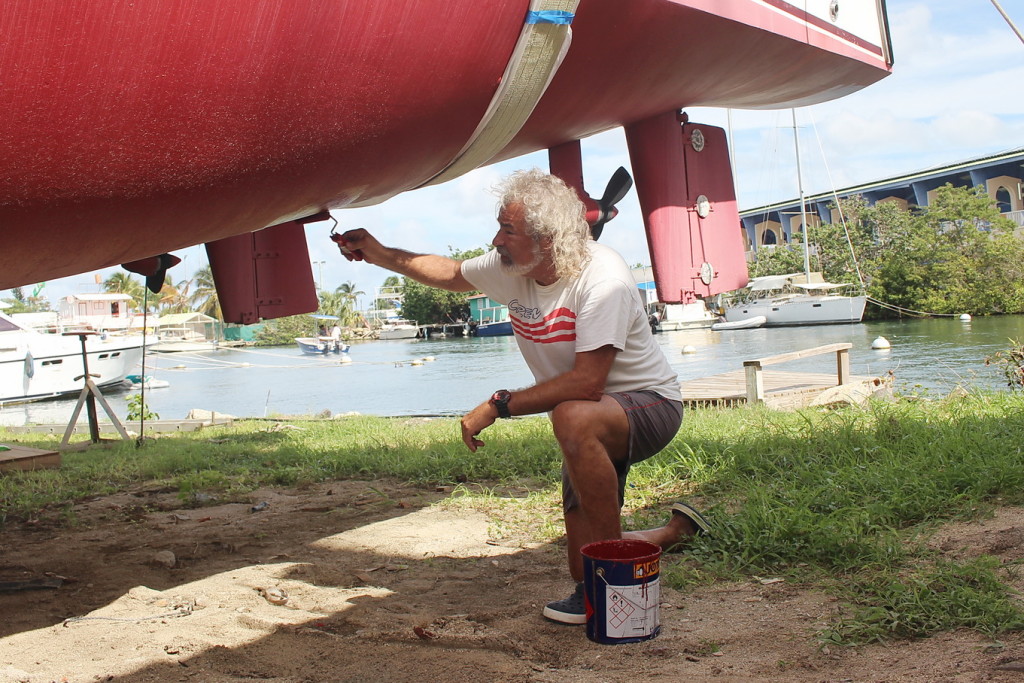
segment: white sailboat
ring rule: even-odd
[[[736,303],[726,308],[724,312],[725,321],[730,323],[743,321],[758,317],[765,317],[765,326],[789,326],[827,324],[858,323],[862,321],[867,298],[864,294],[849,295],[841,293],[848,288],[861,286],[856,284],[815,281],[810,270],[808,226],[801,171],[799,142],[796,125],[795,110],[792,110],[794,136],[804,249],[804,273],[761,277],[752,279],[743,295]]]

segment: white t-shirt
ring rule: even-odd
[[[592,258],[577,278],[544,286],[529,278],[504,272],[496,250],[464,262],[461,266],[462,274],[473,286],[507,307],[518,345],[537,382],[544,382],[571,370],[575,363],[575,354],[611,345],[618,350],[608,376],[605,391],[610,392],[651,390],[666,398],[682,400],[677,377],[654,339],[638,290],[623,258],[610,248],[592,241],[587,244]]]

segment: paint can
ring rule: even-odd
[[[581,548],[584,565],[584,589],[586,612],[586,634],[591,641],[606,644],[614,644],[640,642],[656,637],[660,630],[660,561],[661,549],[656,544],[637,540],[618,539],[590,543]]]

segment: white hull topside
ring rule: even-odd
[[[415,323],[404,321],[393,321],[391,322],[385,322],[379,330],[379,339],[384,340],[411,339],[416,338],[419,333],[419,326]]]
[[[734,322],[758,316],[765,316],[765,326],[789,326],[827,324],[849,324],[861,322],[866,304],[866,296],[814,295],[793,295],[789,297],[757,299],[725,309],[725,321]]]
[[[83,386],[83,370],[80,339],[76,336],[67,336],[44,334],[19,328],[0,332],[0,403],[31,401],[80,392]],[[86,342],[89,370],[96,384],[101,387],[121,383],[127,375],[140,370],[142,355],[142,336],[114,337],[103,340],[96,336],[89,336]]]

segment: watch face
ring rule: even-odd
[[[511,392],[507,390],[499,390],[493,394],[490,401],[496,408],[500,418],[510,418],[511,416],[508,406],[508,403],[511,397]]]

